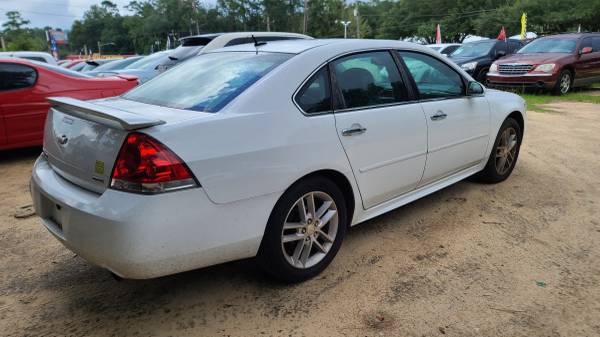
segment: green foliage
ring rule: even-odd
[[[416,37],[431,44],[435,39],[435,26],[440,23],[443,42],[461,42],[468,34],[496,37],[503,25],[509,36],[519,34],[521,28],[520,19],[523,12],[528,13],[528,30],[542,35],[576,30],[580,24],[583,31],[600,31],[600,0],[361,0],[352,2],[344,0],[307,0],[308,34],[317,37],[343,37],[344,28],[338,21],[351,21],[348,31],[348,37],[356,37],[358,21],[361,38],[374,38],[395,39]],[[214,6],[206,6],[202,0],[133,0],[126,7],[132,14],[122,16],[114,2],[106,0],[87,9],[82,19],[74,22],[69,36],[71,50],[76,53],[85,47],[96,53],[98,49],[98,42],[115,44],[102,47],[103,53],[147,53],[165,48],[168,37],[173,43],[180,37],[195,34],[236,31],[276,31],[303,32],[304,0],[218,0]],[[6,14],[8,19],[2,26],[5,37],[12,48],[46,49],[37,31],[24,28],[29,22],[13,11]],[[359,18],[354,16],[354,8],[358,8]]]
[[[531,110],[539,112],[552,112],[552,108],[545,107],[542,105],[557,102],[565,101],[574,102],[579,102],[600,104],[600,98],[598,90],[578,90],[580,91],[569,92],[568,94],[560,96],[554,96],[546,94],[520,94],[527,101],[528,110]]]

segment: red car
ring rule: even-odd
[[[543,89],[549,90],[556,94],[565,94],[575,87],[581,87],[591,85],[595,83],[600,83],[600,33],[575,33],[549,36],[537,39],[522,48],[515,54],[499,59],[491,66],[487,75],[488,86],[497,88],[514,87],[522,88]]]
[[[30,146],[42,145],[44,123],[49,106],[46,98],[54,96],[65,96],[85,100],[116,96],[121,94],[136,86],[138,82],[137,77],[129,75],[120,75],[112,77],[93,77],[56,66],[13,58],[0,59],[0,150]]]

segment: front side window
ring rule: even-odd
[[[19,64],[9,63],[0,63],[0,91],[6,91],[10,90],[21,89],[33,86],[35,84],[37,77],[37,72],[31,67]]]
[[[351,55],[338,59],[332,63],[337,85],[342,95],[345,108],[354,108],[394,103],[408,100],[408,96],[407,91],[396,65],[391,55],[388,51],[379,51]]]
[[[429,99],[446,98],[462,96],[464,92],[464,85],[461,76],[449,66],[433,57],[418,53],[401,51],[400,54],[409,71],[415,82],[421,99]]]
[[[222,53],[210,53],[194,57],[163,74],[125,94],[123,98],[144,103],[173,108],[209,112],[215,112],[219,110],[270,71],[290,58],[292,54],[274,53],[236,52],[226,52]]]
[[[332,104],[330,86],[329,76],[327,67],[324,67],[312,76],[299,91],[296,97],[296,102],[305,113],[310,114],[332,111]]]

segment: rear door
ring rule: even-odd
[[[399,53],[413,79],[428,122],[428,146],[427,165],[420,186],[439,180],[480,163],[484,158],[488,143],[489,136],[490,114],[489,106],[485,97],[469,97],[465,95],[465,83],[461,75],[451,67],[439,59],[432,56],[416,52],[400,51]]]
[[[600,82],[600,35],[599,35],[592,37],[592,45],[593,49],[592,56],[592,71],[593,81],[596,82]]]
[[[414,189],[421,179],[425,165],[427,145],[427,126],[422,108],[412,97],[390,51],[385,50],[359,53],[341,57],[330,64],[332,76],[334,80],[334,90],[339,97],[340,107],[334,111],[338,135],[349,160],[360,190],[364,208],[369,208]]]
[[[26,65],[14,63],[2,63],[0,66],[0,108],[3,112],[6,140],[8,144],[17,145],[25,145],[41,144],[43,136],[43,126],[45,118],[49,105],[36,89],[36,84],[38,80],[38,72],[32,67]]]

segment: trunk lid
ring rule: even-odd
[[[192,111],[169,109],[121,99],[108,99],[97,101],[84,101],[63,97],[49,98],[51,106],[47,116],[44,134],[44,151],[53,170],[67,180],[83,188],[99,193],[103,193],[110,183],[110,176],[118,153],[128,133],[135,130],[160,126],[202,116],[204,114]]]

